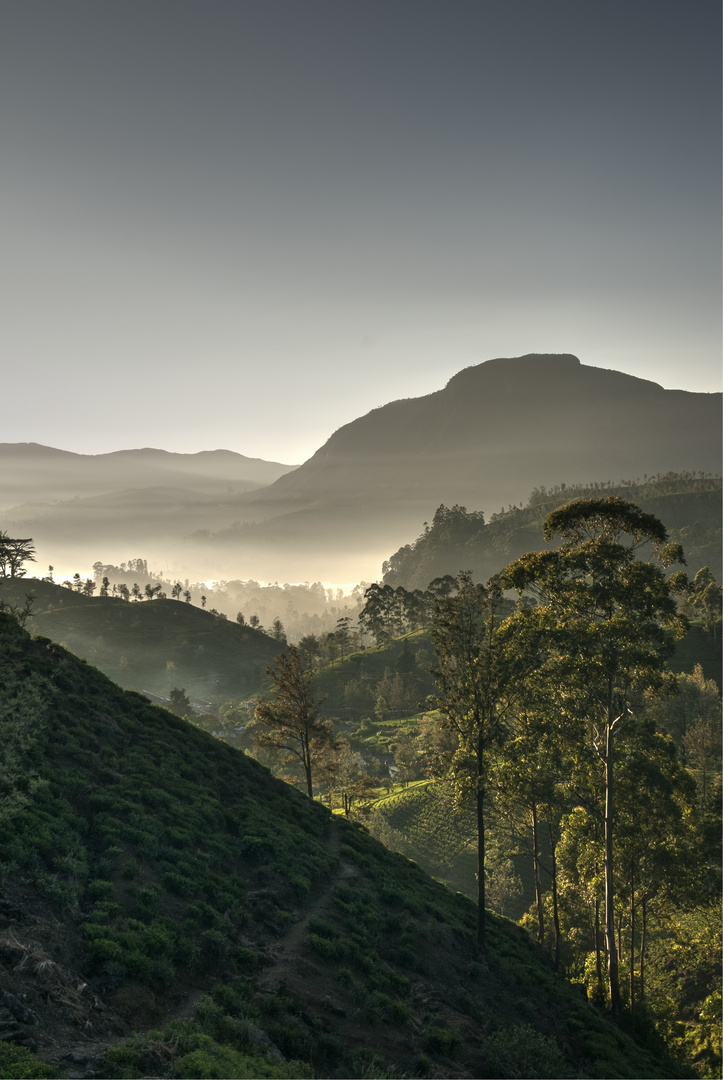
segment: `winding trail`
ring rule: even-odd
[[[309,922],[325,908],[332,890],[338,881],[354,876],[358,871],[350,864],[341,860],[338,867],[325,884],[309,903],[302,916],[273,950],[266,952],[270,962],[257,978],[256,983],[258,990],[262,992],[270,992],[286,981],[286,975],[296,966],[298,954],[306,935]],[[328,847],[330,855],[338,857],[341,845],[340,832],[337,818],[333,815],[329,824]]]

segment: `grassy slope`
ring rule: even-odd
[[[219,618],[182,601],[168,599],[128,603],[117,598],[87,597],[46,581],[28,579],[0,579],[0,600],[21,605],[28,590],[37,596],[28,628],[63,644],[93,664],[124,688],[149,691],[165,698],[172,687],[184,687],[190,696],[215,703],[249,696],[263,679],[265,667],[278,652],[278,644],[262,633]]]
[[[40,1057],[88,1076],[376,1076],[392,1065],[403,1073],[445,1076],[681,1076],[687,1070],[660,1062],[611,1027],[566,984],[555,978],[526,934],[504,920],[491,917],[489,956],[478,959],[473,944],[474,906],[426,877],[418,867],[273,779],[259,764],[108,681],[101,673],[44,639],[33,640],[8,617],[0,614],[0,669],[4,795],[27,801],[0,825],[3,898],[0,904],[0,979],[37,1016],[39,1025],[18,1024],[40,1044]],[[16,765],[8,735],[26,731]],[[0,1075],[32,1075],[9,1070],[5,1051],[0,1052]],[[155,1033],[122,1043],[122,1035],[151,1028]]]

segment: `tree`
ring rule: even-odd
[[[545,933],[541,870],[545,868],[551,878],[553,909],[553,945],[555,971],[559,967],[560,944],[559,918],[557,900],[557,875],[556,852],[560,821],[565,804],[562,780],[564,774],[570,775],[569,760],[565,754],[570,740],[565,738],[559,710],[547,694],[545,685],[535,688],[538,693],[526,694],[527,699],[511,720],[509,736],[493,768],[491,783],[494,788],[495,812],[504,819],[513,836],[518,852],[531,855],[534,882],[538,942],[544,942]],[[544,868],[541,853],[543,822],[547,824],[549,837],[550,865]]]
[[[527,667],[528,661],[523,631],[524,617],[499,618],[504,603],[501,581],[495,576],[485,585],[473,583],[470,572],[462,572],[456,578],[457,595],[436,602],[432,633],[437,662],[432,672],[437,684],[436,704],[440,712],[441,723],[456,732],[458,743],[449,774],[459,803],[473,798],[476,810],[478,862],[478,946],[485,947],[485,816],[488,774],[492,756],[504,739],[507,718],[515,701],[516,689]]]
[[[10,537],[6,532],[0,531],[0,575],[13,578],[25,576],[24,562],[35,562],[35,549],[32,538],[16,539]]]
[[[275,667],[265,669],[274,682],[272,699],[256,706],[255,719],[270,730],[255,734],[254,741],[259,746],[286,752],[285,765],[297,760],[302,765],[309,797],[313,799],[313,775],[317,764],[328,753],[338,747],[330,722],[320,717],[318,707],[324,699],[315,699],[312,690],[312,672],[303,662],[299,649],[292,645],[274,659]]]
[[[541,604],[536,615],[550,642],[549,672],[574,695],[579,710],[591,721],[595,749],[604,772],[605,923],[610,1003],[614,1020],[620,1020],[621,1006],[615,926],[615,740],[645,690],[659,689],[665,681],[667,659],[672,655],[676,633],[682,633],[685,622],[678,614],[674,596],[675,580],[666,578],[664,569],[672,563],[684,561],[679,544],[667,544],[667,533],[660,520],[619,498],[576,500],[550,513],[542,528],[547,541],[558,536],[562,541],[560,548],[525,555],[505,570],[505,582],[519,590],[530,590]],[[647,562],[637,556],[641,551],[650,553]]]
[[[28,618],[33,617],[33,613],[32,609],[36,596],[31,592],[25,593],[25,604],[21,607],[17,604],[9,603],[4,600],[0,599],[0,611],[8,614],[15,618],[20,626],[24,627]]]
[[[721,618],[721,587],[717,582],[712,572],[708,566],[704,566],[696,574],[690,590],[690,605],[695,615],[701,619],[704,627],[708,632],[712,632],[715,640],[717,626]]]
[[[180,716],[192,716],[194,712],[190,699],[186,693],[185,688],[180,688],[173,687],[169,693],[169,708],[175,713]]]
[[[351,643],[351,619],[347,616],[337,619],[335,635],[337,644],[340,650],[342,663],[344,661],[345,655],[349,652]]]
[[[354,804],[371,798],[376,782],[368,773],[368,768],[361,755],[353,751],[347,740],[339,739],[338,748],[333,760],[333,778],[330,784],[330,794],[340,796],[344,814],[348,818]]]

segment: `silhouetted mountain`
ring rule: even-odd
[[[521,503],[535,487],[641,478],[646,474],[721,469],[721,395],[664,389],[655,383],[618,372],[586,366],[571,355],[530,355],[518,358],[493,360],[461,371],[442,390],[423,397],[392,402],[340,428],[306,463],[257,491],[241,494],[238,482],[211,472],[228,464],[220,450],[208,455],[164,455],[158,450],[98,456],[114,468],[113,458],[144,461],[142,482],[89,487],[78,501],[49,508],[20,507],[5,515],[5,527],[18,535],[35,537],[40,561],[66,566],[69,559],[116,561],[139,555],[195,577],[236,577],[294,581],[318,579],[341,582],[375,578],[389,553],[410,540],[441,503],[464,505],[490,514],[511,503]],[[190,497],[159,476],[160,461],[208,462],[209,470],[184,481]],[[23,485],[22,472],[13,483]]]
[[[493,360],[461,371],[442,390],[423,397],[392,402],[342,427],[303,466],[241,501],[241,521],[259,523],[223,533],[218,540],[242,542],[244,549],[274,544],[273,559],[289,560],[291,547],[301,555],[310,546],[315,556],[304,563],[310,574],[342,548],[369,572],[369,554],[395,547],[417,534],[421,521],[431,519],[439,503],[465,505],[491,513],[512,502],[522,502],[534,487],[639,477],[665,471],[719,471],[721,458],[721,395],[662,389],[658,384],[614,371],[586,366],[571,355],[529,355],[517,358]]]
[[[205,491],[221,489],[236,494],[269,484],[294,467],[248,457],[226,450],[205,451],[195,454],[179,454],[151,448],[125,450],[106,454],[84,455],[32,443],[0,443],[0,509],[22,504],[50,502],[107,494],[118,491],[153,487]]]

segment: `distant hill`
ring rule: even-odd
[[[486,580],[512,560],[530,551],[545,547],[541,525],[551,511],[575,499],[616,496],[635,503],[662,521],[671,539],[681,543],[686,557],[687,570],[691,578],[703,565],[708,565],[717,576],[720,572],[723,535],[721,476],[670,473],[635,482],[604,483],[536,489],[526,504],[488,517],[479,509],[440,505],[428,525],[416,540],[401,547],[383,563],[384,582],[393,586],[401,585],[408,589],[425,589],[431,580],[446,574],[455,575],[461,570],[471,570],[477,580]]]
[[[491,914],[486,956],[474,954],[475,905],[428,878],[419,868],[276,779],[250,758],[113,684],[96,670],[45,639],[34,640],[0,612],[3,802],[0,811],[0,974],[3,1014],[0,1071],[5,1076],[162,1077],[348,1077],[432,1075],[438,1077],[693,1077],[688,1065],[663,1060],[616,1029],[547,964],[541,951],[519,927]]]
[[[135,449],[92,455],[74,453],[34,443],[0,443],[0,511],[18,505],[80,499],[132,489],[161,488],[208,490],[206,486],[240,492],[269,484],[294,467],[248,457],[226,450],[205,451],[194,454],[175,453],[153,448]]]
[[[273,566],[308,568],[307,575],[332,576],[320,566],[341,563],[341,556],[373,577],[372,560],[400,544],[443,503],[471,506],[490,514],[527,498],[533,488],[565,482],[570,485],[676,471],[719,472],[721,459],[721,395],[668,390],[652,382],[618,372],[585,366],[571,355],[530,355],[516,358],[492,360],[460,372],[441,391],[419,398],[392,402],[342,427],[303,465],[266,488],[239,501],[239,525],[213,537],[219,555],[232,544],[248,554],[254,565]]]
[[[86,456],[32,443],[0,443],[0,527],[14,534],[34,537],[41,565],[51,563],[68,571],[88,568],[96,559],[121,561],[144,554],[156,554],[168,566],[168,549],[178,547],[186,533],[201,529],[223,529],[238,517],[237,498],[273,481],[294,467],[221,450],[182,454],[149,448]]]
[[[64,587],[35,579],[0,579],[0,601],[21,606],[29,590],[36,596],[27,629],[59,642],[99,668],[121,686],[167,698],[171,688],[185,689],[189,697],[217,708],[219,702],[248,698],[264,678],[265,668],[279,652],[279,644],[260,631],[227,620],[182,601],[166,599],[130,603],[115,597],[87,597]]]

